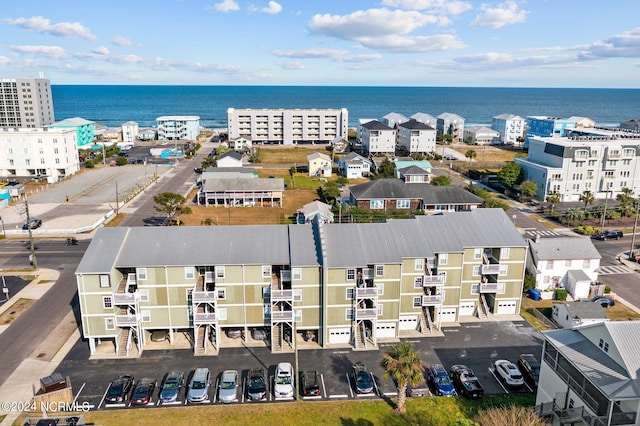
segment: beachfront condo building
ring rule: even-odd
[[[56,129],[72,129],[76,131],[77,136],[76,140],[79,149],[86,149],[90,147],[96,138],[96,127],[95,122],[78,117],[66,119],[56,122],[49,126],[49,128]]]
[[[410,119],[397,125],[396,129],[397,133],[397,144],[410,154],[417,153],[427,154],[436,151],[436,129],[414,119]]]
[[[394,154],[396,145],[396,129],[392,128],[385,124],[377,120],[360,119],[357,135],[357,141],[363,148],[365,152],[371,155],[376,154]]]
[[[121,356],[143,351],[154,331],[166,332],[172,343],[187,335],[186,344],[197,354],[216,354],[218,348],[232,344],[227,335],[242,332],[247,345],[254,344],[252,330],[264,330],[268,337],[267,343],[273,352],[291,351],[299,343],[311,348],[350,347],[357,350],[377,348],[379,341],[396,341],[400,338],[442,335],[442,325],[455,324],[475,316],[490,320],[513,319],[520,309],[527,249],[526,243],[502,209],[477,209],[469,211],[366,224],[340,224],[315,221],[311,224],[197,227],[164,227],[102,228],[95,234],[76,271],[83,334],[93,354],[100,341]]]
[[[40,128],[54,123],[54,110],[51,91],[50,80],[42,78],[17,78],[15,79],[0,79],[0,127],[10,128]]]
[[[139,133],[139,124],[134,121],[128,121],[122,124],[122,131],[123,137],[122,135],[123,142],[131,143],[135,143],[137,141]]]
[[[4,180],[16,178],[27,179],[46,179],[48,183],[53,183],[67,176],[75,174],[79,169],[79,162],[76,130],[71,128],[60,129],[52,128],[0,128],[0,179]]]
[[[251,140],[253,144],[271,144],[290,145],[304,143],[329,143],[337,138],[348,139],[348,112],[347,108],[335,109],[248,109],[228,108],[227,112],[228,126],[228,136],[230,140],[245,138]]]
[[[157,140],[193,141],[195,141],[199,135],[200,129],[200,116],[162,116],[157,118],[156,117],[157,129]]]
[[[615,199],[626,187],[636,193],[640,187],[640,133],[628,131],[596,128],[576,128],[565,130],[566,137],[536,137],[528,136],[529,142],[528,158],[515,158],[516,163],[520,164],[524,170],[525,178],[536,182],[538,186],[537,199],[543,200],[552,192],[557,192],[563,201],[579,201],[581,193],[588,190],[598,199]]]
[[[465,120],[464,118],[454,113],[445,112],[437,116],[437,122],[436,127],[438,136],[442,136],[446,135],[451,136],[453,142],[460,142],[463,135]]]
[[[491,129],[498,132],[500,134],[499,138],[502,144],[505,144],[517,146],[523,146],[526,128],[526,120],[518,115],[510,114],[501,114],[493,117]]]

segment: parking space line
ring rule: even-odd
[[[496,375],[493,369],[489,368],[488,369],[489,371],[492,375],[497,381],[506,393],[508,394],[510,393],[502,383],[502,382]]]
[[[100,409],[102,405],[103,404],[107,394],[109,390],[111,385],[112,385],[112,382],[110,382],[98,406],[98,409]]]
[[[325,385],[323,377],[323,374],[320,374],[320,377],[322,385],[324,398],[327,398],[327,394]]]
[[[375,394],[378,396],[380,396],[380,394],[375,377],[370,371],[369,373],[371,378],[375,389]]]
[[[347,373],[345,373],[349,387],[350,397],[352,398],[354,397],[353,394],[352,386],[350,381],[349,374]]]
[[[242,393],[241,402],[244,403],[245,401],[245,390],[246,382],[247,382],[246,378],[244,378],[242,384]]]
[[[218,391],[218,380],[220,379],[216,379],[215,384],[215,386],[213,392],[213,404],[215,404],[217,399]]]
[[[345,394],[340,394],[342,395],[330,395],[329,397],[330,399],[337,398],[346,398],[349,396]]]
[[[78,391],[78,392],[71,403],[75,404],[77,400],[80,395],[86,384],[86,383],[87,382],[83,383],[81,387]]]
[[[270,391],[268,386],[267,385],[268,395],[269,395],[268,400],[271,401],[272,401],[272,397],[275,398],[275,395],[273,395],[274,390],[272,385],[272,389]],[[269,384],[272,384],[274,379],[274,376],[269,376]]]
[[[382,395],[387,396],[397,396],[397,392],[385,392],[387,393],[383,393]]]

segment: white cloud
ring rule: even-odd
[[[105,55],[105,56],[110,54],[110,52],[108,48],[104,46],[100,46],[96,48],[92,50],[92,52],[98,55]]]
[[[583,60],[587,60],[611,58],[621,57],[628,58],[636,58],[640,56],[640,27],[634,29],[601,41],[596,42],[590,45],[584,46],[579,55],[579,59]]]
[[[62,47],[58,46],[32,45],[14,45],[10,47],[14,51],[20,53],[31,54],[48,57],[54,59],[63,59],[67,57],[67,55]]]
[[[449,0],[383,0],[382,4],[388,6],[411,10],[430,10],[436,13],[440,13],[456,15],[468,11],[474,7],[468,2],[463,1]]]
[[[348,54],[347,51],[342,50],[330,49],[325,49],[313,48],[311,49],[306,49],[294,51],[288,50],[275,50],[271,52],[276,56],[291,58],[302,58],[306,59],[311,58],[332,58]]]
[[[259,10],[262,12],[273,15],[280,13],[282,11],[282,7],[278,2],[272,0],[268,2],[268,6],[261,9]]]
[[[50,20],[41,16],[35,16],[30,18],[4,19],[4,22],[41,33],[48,33],[55,36],[59,36],[69,38],[81,38],[92,41],[97,39],[88,28],[78,22],[63,22],[55,24],[51,24]]]
[[[11,61],[8,57],[2,56],[0,56],[0,64],[6,64],[11,62]]]
[[[492,7],[488,4],[482,4],[481,7],[482,13],[476,17],[474,21],[471,24],[472,27],[491,27],[495,29],[500,28],[506,25],[520,23],[526,21],[527,11],[519,9],[515,1],[507,1],[495,7]]]
[[[114,36],[112,39],[112,43],[118,46],[124,47],[133,46],[134,42],[130,39],[122,36]]]
[[[306,67],[301,63],[297,61],[293,62],[281,62],[277,63],[282,69],[289,70],[302,70]]]
[[[373,61],[381,59],[383,55],[377,54],[361,54],[357,55],[353,55],[347,56],[339,60],[337,59],[335,60],[339,62],[354,63],[360,63]]]
[[[435,51],[457,50],[467,46],[454,35],[446,34],[430,36],[410,36],[392,35],[381,37],[364,38],[360,40],[361,44],[366,47],[377,50],[412,53]]]
[[[213,8],[221,12],[228,12],[237,11],[240,9],[238,4],[233,0],[223,0],[222,2],[214,4]]]
[[[390,10],[383,8],[379,9],[360,10],[345,16],[325,14],[314,15],[308,23],[308,27],[313,33],[325,35],[345,40],[354,40],[359,41],[364,38],[375,37],[397,34],[407,34],[418,28],[431,24],[438,25],[450,25],[448,18],[428,15],[415,11]]]

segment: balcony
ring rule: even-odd
[[[479,288],[479,292],[482,293],[498,293],[499,283],[481,282]]]
[[[212,312],[211,313],[207,312],[208,313],[195,313],[193,314],[193,318],[194,324],[198,325],[203,324],[211,324],[216,322],[216,314]]]
[[[271,318],[272,322],[280,322],[284,321],[288,322],[293,321],[293,317],[294,313],[292,310],[286,311],[276,311],[272,310],[271,314]]]
[[[378,293],[377,287],[373,286],[374,287],[356,287],[356,298],[372,298],[377,297]]]
[[[113,299],[113,303],[116,305],[131,305],[136,303],[140,299],[139,294],[136,290],[135,292],[131,293],[115,293],[112,295]]]
[[[423,276],[423,286],[427,286],[440,285],[444,284],[445,276],[443,275],[427,275]]]
[[[501,265],[498,263],[494,263],[492,264],[483,264],[481,268],[481,272],[483,275],[492,274],[499,274]]]
[[[139,316],[134,314],[129,314],[131,315],[115,315],[115,325],[118,327],[125,327],[136,326],[140,322],[140,318]]]
[[[270,298],[272,302],[275,301],[289,301],[293,300],[293,291],[292,289],[286,290],[277,290],[271,289],[270,292]]]
[[[216,301],[217,299],[217,292],[215,291],[193,291],[192,294],[192,299],[193,303],[212,303]]]
[[[423,295],[422,298],[422,306],[431,306],[438,305],[442,304],[445,295],[439,294],[436,295]]]
[[[367,319],[375,319],[377,316],[377,309],[375,308],[356,308],[355,311],[355,318],[356,320]]]

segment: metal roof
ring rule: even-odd
[[[392,128],[376,120],[372,120],[367,122],[363,124],[361,124],[361,126],[370,130],[393,130]]]
[[[233,178],[231,179],[209,179],[204,181],[203,187],[203,191],[208,192],[247,191],[284,191],[284,179],[280,178],[255,178],[251,179],[243,178]]]
[[[310,161],[311,161],[317,158],[327,161],[331,162],[331,158],[327,155],[319,152],[314,152],[314,153],[307,155],[307,160]]]
[[[447,204],[475,204],[479,205],[484,202],[481,198],[461,188],[453,186],[435,186],[425,183],[407,183],[399,179],[379,179],[350,187],[349,190],[356,200],[377,199],[421,199],[426,205]]]
[[[315,238],[313,227],[311,224],[305,224],[303,225],[288,225],[289,239],[289,246],[291,263],[291,267],[318,266],[320,265],[319,253],[316,249]]]
[[[81,260],[76,270],[76,274],[106,274],[110,273],[117,258],[124,240],[130,228],[113,227],[97,229],[96,233]]]
[[[385,223],[361,224],[335,224],[324,225],[323,230],[326,252],[324,265],[328,267],[353,267],[357,265],[366,266],[371,264],[396,263],[401,263],[402,257],[391,228]]]
[[[574,302],[569,302],[563,303],[572,318],[581,319],[606,319],[608,318],[603,307],[599,303],[595,303],[590,301],[576,301]]]
[[[552,238],[539,238],[536,243],[536,239],[528,240],[534,260],[591,259],[600,259],[601,255],[596,249],[589,238],[577,237],[554,237]]]
[[[407,129],[424,130],[435,130],[435,129],[428,125],[415,119],[416,118],[413,118],[405,122],[398,124],[399,127],[402,127]]]

